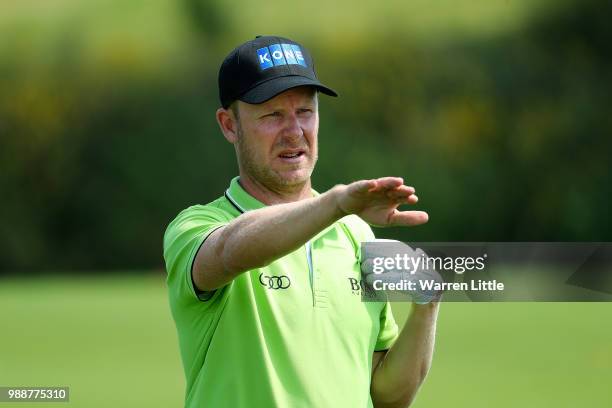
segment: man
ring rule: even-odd
[[[169,226],[164,237],[164,255],[167,267],[170,303],[177,329],[187,384],[186,407],[397,407],[409,405],[428,370],[433,350],[437,303],[415,305],[400,335],[388,303],[361,302],[359,254],[361,242],[375,239],[368,224],[382,226],[410,226],[425,223],[429,217],[422,211],[398,211],[398,205],[417,203],[414,189],[403,184],[402,178],[388,177],[337,186],[320,195],[312,190],[310,178],[318,155],[318,92],[338,96],[316,78],[310,54],[299,44],[281,37],[258,37],[232,50],[221,66],[219,77],[221,107],[215,114],[224,137],[234,145],[240,170],[223,196],[207,205],[197,205],[182,211]]]

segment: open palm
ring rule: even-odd
[[[403,179],[394,177],[386,177],[377,179],[357,181],[346,186],[338,201],[340,208],[347,214],[356,214],[371,225],[378,226],[414,226],[428,222],[428,214],[422,211],[398,211],[399,204],[415,204],[418,200],[413,187],[403,185]]]

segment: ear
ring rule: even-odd
[[[216,119],[224,136],[230,143],[234,144],[238,139],[238,124],[236,119],[233,113],[230,109],[219,108],[216,112]]]

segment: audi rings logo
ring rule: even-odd
[[[262,274],[259,275],[259,280],[261,284],[269,289],[286,289],[290,287],[291,283],[289,277],[285,275],[275,276],[270,276]]]

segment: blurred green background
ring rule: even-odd
[[[131,276],[126,271],[123,276],[91,277],[45,277],[32,282],[13,279],[3,281],[0,287],[0,309],[2,313],[2,335],[0,339],[0,385],[71,386],[70,406],[87,408],[118,407],[181,407],[183,402],[184,381],[174,326],[168,309],[165,288],[158,274]],[[436,350],[431,371],[413,406],[417,408],[452,406],[460,408],[573,407],[611,407],[610,375],[612,366],[612,303],[443,303],[440,312]],[[408,303],[393,303],[394,313],[398,322],[404,322],[409,309]],[[15,407],[37,407],[41,404],[20,404]]]
[[[71,385],[73,406],[180,406],[184,381],[165,293],[161,238],[166,225],[182,208],[217,198],[237,171],[232,147],[224,141],[213,118],[217,102],[216,74],[221,60],[234,46],[259,34],[279,34],[299,41],[312,51],[320,79],[340,92],[340,99],[321,97],[320,159],[313,180],[318,191],[360,178],[399,174],[418,189],[421,207],[430,213],[430,223],[419,228],[378,231],[378,236],[409,241],[612,241],[610,157],[612,153],[612,50],[612,2],[589,0],[513,0],[348,2],[223,2],[219,0],[65,0],[43,1],[23,0],[0,3],[0,304],[3,328],[0,338],[0,385]],[[606,304],[443,304],[435,366],[415,406],[425,407],[453,403],[457,406],[611,406],[612,393],[606,389],[612,367],[611,308]],[[407,306],[398,304],[396,311],[402,321]]]

